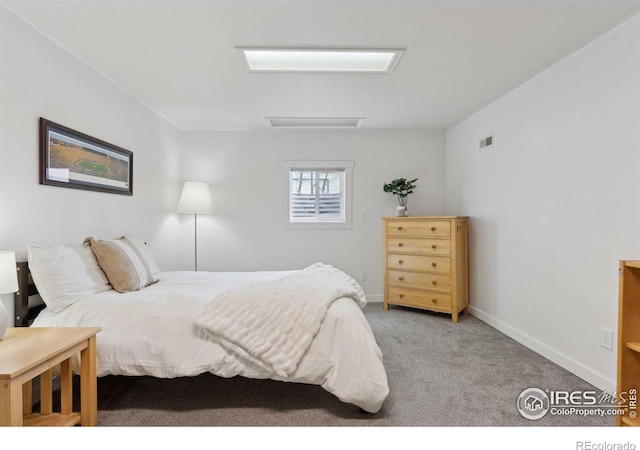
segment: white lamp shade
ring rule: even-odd
[[[19,291],[17,275],[15,252],[4,251],[0,253],[0,294],[13,293]]]
[[[178,205],[177,212],[183,213],[213,214],[210,191],[208,183],[203,182],[187,181],[184,185]]]

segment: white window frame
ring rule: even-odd
[[[282,215],[284,227],[288,229],[351,229],[352,203],[352,173],[354,165],[353,161],[330,160],[326,161],[318,160],[288,160],[283,162],[283,187],[282,191],[283,195]],[[342,190],[344,210],[344,221],[291,221],[290,212],[291,186],[290,173],[293,169],[304,171],[320,171],[325,170],[340,171],[344,171],[344,185]]]

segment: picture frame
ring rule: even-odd
[[[133,152],[40,117],[40,184],[124,195],[133,195]]]

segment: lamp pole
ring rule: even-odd
[[[208,184],[204,182],[199,182],[187,181],[184,184],[178,205],[177,213],[194,213],[194,267],[196,272],[198,269],[198,244],[197,229],[198,213],[203,214],[212,214],[211,197]]]
[[[195,260],[195,271],[198,271],[198,267],[197,242],[197,212],[194,212],[194,226],[195,246],[194,250]]]

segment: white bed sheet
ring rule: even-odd
[[[120,293],[113,290],[93,295],[75,303],[57,314],[44,309],[33,323],[33,327],[74,326],[95,326],[103,328],[97,336],[97,376],[114,375],[142,375],[166,378],[193,376],[207,372],[223,377],[242,376],[250,378],[270,378],[282,381],[306,383],[319,385],[343,401],[354,404],[369,412],[378,412],[389,392],[382,354],[361,308],[350,298],[337,299],[330,307],[327,315],[307,352],[294,372],[288,377],[271,376],[257,367],[247,365],[207,338],[204,333],[194,326],[194,319],[206,304],[222,292],[251,283],[272,281],[292,273],[292,271],[274,272],[161,272],[158,276],[159,282],[136,292]]]

